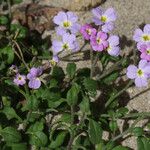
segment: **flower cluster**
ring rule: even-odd
[[[115,12],[113,8],[110,8],[105,11],[101,9],[103,8],[97,7],[92,10],[93,16],[94,14],[93,22],[94,22],[96,27],[95,28],[90,24],[86,24],[81,27],[80,32],[83,36],[85,40],[90,40],[90,44],[93,50],[96,51],[101,51],[99,52],[106,50],[108,53],[109,54],[113,56],[118,56],[120,53],[119,41],[119,37],[115,35],[110,35],[109,33],[114,27],[114,21],[115,21],[117,17]]]
[[[42,74],[43,73],[43,69],[41,67],[37,68],[34,67],[30,69],[30,72],[26,75],[22,75],[17,72],[17,75],[16,73],[15,77],[13,81],[15,85],[16,84],[17,86],[21,85],[22,87],[25,83],[26,85],[26,82],[27,78],[29,82],[28,83],[29,88],[34,89],[38,89],[41,85],[41,79],[39,78]]]
[[[77,23],[78,19],[77,15],[72,12],[68,11],[69,12],[63,12],[61,11],[54,17],[53,22],[57,25],[56,30],[57,35],[61,36],[61,41],[59,40],[54,40],[52,43],[53,58],[54,59],[50,60],[57,63],[59,61],[59,57],[58,56],[59,52],[64,51],[73,51],[73,52],[78,50],[79,48],[79,46],[76,38],[76,34],[80,29],[80,25]],[[55,59],[56,58],[58,59]]]
[[[136,87],[142,87],[147,86],[148,82],[148,78],[150,78],[150,24],[146,24],[148,25],[145,25],[143,30],[139,29],[136,29],[134,33],[133,39],[137,42],[137,48],[141,54],[140,55],[141,59],[137,67],[134,65],[130,65],[127,69],[127,77],[131,79],[134,79]]]

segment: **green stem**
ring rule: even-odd
[[[135,126],[139,121],[143,119],[143,117],[139,117],[138,119],[137,117],[137,121],[136,119],[133,124],[132,124],[130,128],[129,128],[125,131],[113,138],[111,141],[115,141],[127,134],[132,131]]]
[[[144,117],[145,118],[150,117],[150,112],[142,112],[140,113],[130,113],[122,117],[121,119],[127,119],[132,118],[130,119],[134,118],[139,117]],[[101,117],[106,118],[111,118],[110,115],[106,114],[102,114]]]
[[[101,74],[101,75],[97,77],[97,80],[99,80],[105,77],[114,71],[119,69],[119,65],[123,64],[122,63],[123,59],[122,59],[116,63],[108,69]]]
[[[93,61],[94,57],[93,54],[93,50],[91,48],[90,52],[90,56],[91,64],[91,68],[90,77],[92,78],[93,77],[94,69]]]
[[[134,81],[130,80],[127,85],[126,85],[124,89],[123,89],[115,95],[111,97],[110,98],[107,102],[106,101],[105,107],[107,107],[118,97],[128,89],[133,83],[133,82]]]

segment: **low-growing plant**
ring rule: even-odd
[[[150,112],[138,112],[134,113],[129,111],[126,106],[122,104],[125,99],[129,99],[126,90],[134,84],[139,88],[148,85],[148,80],[150,76],[150,24],[145,25],[143,29],[136,29],[133,39],[137,42],[137,48],[130,54],[126,54],[120,47],[119,36],[110,34],[114,27],[114,23],[117,17],[116,11],[112,8],[104,10],[100,7],[92,9],[93,18],[89,24],[81,25],[78,22],[78,18],[76,14],[70,11],[64,12],[60,12],[52,19],[56,26],[56,31],[57,37],[50,42],[50,37],[43,39],[37,34],[29,29],[29,28],[11,20],[11,12],[7,15],[0,16],[0,100],[0,150],[28,150],[32,149],[39,150],[115,150],[126,150],[131,149],[120,144],[126,135],[136,136],[138,150],[149,150],[150,144],[149,133],[141,127],[135,125],[141,120],[150,117]],[[84,60],[86,55],[90,57],[91,63],[91,67],[86,66],[86,61],[83,68],[75,64],[75,61]],[[130,119],[135,121],[123,131],[120,130],[118,122],[120,118],[127,124]],[[60,67],[61,61],[68,61],[66,68]],[[13,0],[14,4],[20,2],[19,0]],[[122,77],[127,76],[130,80]],[[105,132],[108,136],[104,137]],[[140,60],[138,56],[140,52]],[[147,125],[148,130],[150,125]],[[83,45],[79,44],[80,41]]]

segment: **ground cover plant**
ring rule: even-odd
[[[0,110],[0,150],[28,150],[32,149],[39,150],[115,150],[130,150],[130,148],[124,146],[120,143],[128,136],[136,136],[138,150],[149,150],[150,144],[149,132],[150,124],[145,124],[146,128],[136,126],[139,121],[150,117],[150,112],[130,112],[123,103],[125,100],[130,99],[126,91],[129,87],[134,86],[140,88],[148,86],[148,81],[150,77],[150,24],[146,24],[143,28],[135,29],[133,36],[133,40],[135,43],[135,48],[130,54],[126,54],[121,50],[120,45],[119,35],[113,35],[112,31],[115,27],[115,22],[117,18],[117,12],[112,8],[104,9],[99,6],[91,10],[93,17],[90,24],[79,24],[77,15],[73,12],[69,11],[63,12],[59,12],[53,19],[57,36],[54,40],[50,41],[50,37],[42,39],[40,35],[32,31],[26,26],[21,25],[18,21],[12,21],[11,12],[4,16],[0,16]],[[83,59],[86,54],[90,54],[91,68],[84,67],[79,69],[75,62]],[[120,119],[124,120],[126,125],[121,132],[118,123]],[[68,61],[67,68],[61,68],[58,64],[62,61]],[[85,51],[82,50],[86,45],[90,45],[90,49]],[[127,121],[131,119],[135,121],[129,126]],[[12,5],[19,2],[19,0],[12,0]],[[103,136],[104,132],[108,133],[107,139]],[[10,11],[10,2],[8,8]],[[81,40],[83,45],[79,44]]]

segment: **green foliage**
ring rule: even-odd
[[[71,80],[74,76],[76,71],[76,64],[74,63],[68,63],[67,66],[66,71],[70,79],[71,77]]]
[[[90,118],[89,123],[88,132],[90,140],[93,144],[99,144],[101,142],[102,138],[102,130],[100,124],[95,121],[91,119]]]
[[[0,24],[2,25],[6,25],[9,21],[7,17],[5,16],[0,16]]]
[[[21,133],[20,135],[19,130],[18,132],[15,128],[11,127],[7,127],[5,128],[0,130],[0,133],[6,142],[11,143],[16,143],[20,142],[22,138],[21,137]]]
[[[78,95],[80,91],[80,86],[78,84],[74,83],[71,88],[67,93],[67,102],[70,106],[78,104],[77,103],[78,99]]]

